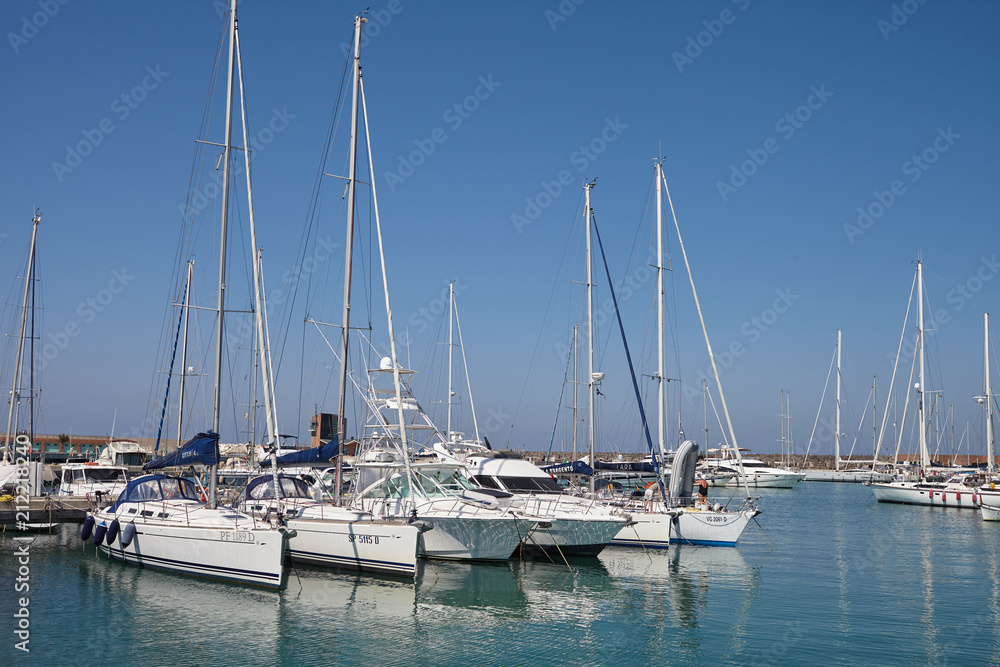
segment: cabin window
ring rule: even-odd
[[[500,486],[494,478],[486,475],[476,475],[471,480],[481,487],[500,490]]]

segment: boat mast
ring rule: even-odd
[[[454,300],[454,282],[449,283],[449,323],[448,346],[448,391],[447,414],[447,426],[446,435],[449,440],[451,439],[452,425],[452,400],[454,393],[452,385],[453,369],[453,325],[455,309]]]
[[[674,224],[682,254],[688,274],[693,296],[698,314],[713,372],[725,416],[740,479],[744,481],[744,487],[749,497],[749,490],[745,483],[746,477],[741,454],[723,390],[720,375],[718,370],[697,292],[693,279],[693,274],[688,259],[669,191],[661,171],[660,176],[663,181]]]
[[[352,104],[349,183],[344,292],[341,356],[340,391],[338,413],[338,447],[337,468],[334,499],[339,505],[342,473],[342,454],[346,436],[346,423],[344,417],[346,405],[346,395],[349,336],[351,279],[352,275],[353,241],[356,194],[359,88],[360,84],[360,42],[361,26],[368,21],[360,15],[355,17],[354,52],[352,78],[353,83]]]
[[[840,419],[841,411],[841,354],[842,330],[838,328],[837,345],[837,372],[836,395],[835,426],[835,470],[840,471],[840,453],[841,423]]]
[[[995,447],[993,426],[992,393],[990,378],[989,345],[989,317],[988,313],[984,313],[984,339],[985,382],[987,409],[987,473],[994,473],[996,469],[994,457],[995,455]]]
[[[229,202],[232,122],[233,92],[235,68],[236,18],[236,0],[232,0],[230,11],[230,37],[227,88],[225,139],[223,157],[223,185],[220,234],[219,278],[218,283],[215,370],[212,430],[217,434],[220,430],[223,346],[224,342],[224,328],[227,232]],[[209,495],[209,507],[214,509],[216,505],[217,473],[217,463],[211,468]]]
[[[663,268],[662,201],[661,185],[662,175],[662,168],[661,163],[658,159],[655,164],[656,192],[657,280],[658,344],[658,365],[657,369],[658,385],[658,443],[661,466],[661,473],[665,470],[666,457],[665,452],[666,379],[665,375],[664,352],[664,305]]]
[[[925,405],[924,401],[925,385],[924,323],[923,314],[923,294],[922,261],[918,259],[917,266],[918,296],[918,335],[919,357],[919,382],[916,387],[918,395],[919,425],[920,432],[919,438],[922,468],[929,473],[930,459],[926,440]]]
[[[573,450],[573,461],[577,461],[577,435],[578,413],[578,391],[579,387],[578,376],[578,325],[574,325],[573,330],[573,349],[574,371],[574,393],[573,416],[573,423],[574,427],[572,432]],[[593,466],[593,460],[590,465]]]
[[[587,303],[588,355],[589,374],[588,378],[589,398],[588,415],[590,464],[594,467],[595,427],[594,422],[596,389],[595,385],[594,360],[593,315],[593,292],[591,246],[591,217],[590,193],[596,182],[584,183],[585,199],[584,219],[586,231],[586,269]],[[590,492],[594,493],[594,475],[590,476]]]
[[[10,452],[11,431],[14,420],[15,409],[19,409],[21,379],[23,360],[25,333],[27,321],[29,291],[33,275],[37,232],[41,217],[36,209],[32,221],[32,232],[22,305],[22,313],[15,365],[15,370],[12,385],[4,445],[4,461],[9,460],[13,461],[15,457]]]

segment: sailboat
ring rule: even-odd
[[[668,489],[663,462],[667,460],[665,438],[665,375],[663,347],[662,273],[663,269],[662,208],[661,184],[665,186],[661,163],[657,160],[655,167],[657,200],[658,278],[659,360],[658,376],[661,380],[658,395],[659,433],[658,452],[654,448],[637,383],[614,289],[610,290],[645,437],[657,477],[653,493],[649,505],[637,506],[636,501],[613,501],[615,505],[630,513],[632,521],[613,538],[611,545],[667,548],[670,543],[734,546],[739,537],[752,519],[760,513],[753,499],[747,496],[735,510],[718,504],[708,509],[695,509],[692,494],[698,445],[690,440],[684,440],[675,452]],[[590,231],[594,229],[609,285],[613,284],[597,226],[590,204],[590,192],[594,183],[585,184],[585,221],[587,232],[587,256],[588,316],[592,316],[592,280],[590,262]],[[692,290],[700,315],[701,311],[692,279]],[[675,225],[682,251],[684,247],[675,217]],[[593,353],[593,338],[590,334],[590,356],[592,365]],[[705,336],[710,358],[714,361],[706,331]],[[592,333],[592,325],[588,322],[588,331]],[[592,389],[591,406],[594,398]]]
[[[995,445],[993,425],[993,396],[990,378],[989,333],[989,314],[984,312],[984,359],[985,391],[984,395],[976,397],[977,402],[986,406],[987,453],[986,476],[985,483],[980,488],[981,513],[984,520],[993,521],[1000,521],[1000,492],[997,488],[995,453]]]
[[[217,504],[217,474],[224,332],[227,232],[232,144],[232,100],[236,67],[239,56],[235,0],[229,10],[229,51],[221,226],[221,242],[216,331],[214,403],[212,430],[198,434],[174,452],[146,464],[144,470],[151,471],[180,466],[207,466],[211,472],[207,491],[186,477],[154,473],[131,480],[112,506],[92,512],[84,522],[80,537],[86,541],[93,535],[93,542],[102,552],[113,559],[148,567],[224,581],[280,589],[287,583],[283,564],[290,532],[287,528]]]
[[[538,521],[512,512],[511,495],[474,488],[460,464],[435,461],[414,461],[414,455],[422,447],[414,442],[414,432],[444,439],[413,396],[405,379],[415,372],[401,367],[398,360],[375,179],[371,179],[371,192],[382,277],[389,341],[389,355],[380,358],[377,368],[368,369],[367,388],[356,387],[367,406],[368,417],[352,468],[353,494],[344,508],[396,524],[413,524],[420,529],[416,553],[427,558],[501,560],[509,559]],[[340,415],[344,414],[347,394],[352,264],[356,181],[353,172],[348,185],[348,212],[343,315],[340,352]],[[355,26],[354,89],[351,137],[357,137],[360,114],[364,114],[369,172],[374,174],[370,135],[360,61],[360,26],[364,19],[358,16]],[[346,419],[338,420],[338,442],[346,442]],[[357,144],[351,142],[351,169],[356,169]],[[340,484],[335,482],[335,490],[339,496]]]
[[[266,302],[258,296],[258,331],[264,374],[265,411],[267,417],[271,473],[251,479],[242,494],[237,506],[258,518],[278,517],[293,533],[287,546],[292,562],[350,569],[376,573],[415,576],[418,540],[421,532],[432,529],[432,524],[382,516],[315,498],[303,480],[279,473],[279,466],[300,466],[329,460],[339,453],[340,434],[316,448],[296,451],[278,457],[276,444],[278,438],[276,413],[269,371],[270,364],[266,334]],[[354,21],[353,84],[352,145],[350,186],[353,190],[356,179],[356,145],[358,134],[358,100],[361,74],[360,57],[360,38],[362,26],[367,20],[357,15]],[[349,203],[349,219],[353,220],[355,200],[352,193]],[[350,331],[345,321],[344,336]],[[346,365],[341,370],[346,375]]]
[[[14,499],[13,525],[20,530],[35,530],[51,528],[54,524],[47,522],[30,522],[30,498],[45,493],[44,482],[55,480],[50,468],[41,463],[31,460],[34,434],[34,412],[36,393],[34,385],[34,355],[28,354],[29,391],[25,397],[22,383],[25,357],[25,340],[34,340],[34,312],[37,232],[42,218],[36,209],[32,218],[32,233],[27,263],[19,329],[16,341],[15,365],[10,391],[7,423],[0,460],[0,494],[10,494]],[[17,432],[20,421],[20,412],[24,398],[27,403],[27,429],[23,432]]]
[[[878,439],[876,435],[873,445],[875,453],[869,469],[861,468],[841,469],[842,463],[840,452],[840,444],[842,435],[841,420],[841,368],[842,330],[838,329],[835,355],[836,359],[836,395],[834,427],[834,470],[808,470],[805,477],[805,481],[842,482],[852,482],[859,483],[875,481],[880,482],[890,482],[894,480],[891,474],[875,471],[877,460]],[[873,384],[873,428],[875,424],[874,393]],[[806,459],[812,443],[812,435],[807,446]],[[827,393],[825,385],[823,395]],[[815,424],[812,432],[815,433]]]
[[[979,494],[976,488],[967,485],[963,477],[955,476],[943,481],[920,480],[915,482],[909,481],[875,482],[870,484],[876,499],[881,502],[975,509],[979,507]],[[925,378],[925,343],[922,260],[918,260],[915,279],[917,287],[918,311],[916,347],[919,351],[919,381],[915,386],[918,404],[918,425],[922,476],[931,474],[931,464],[927,441],[927,434],[925,396],[926,389]]]

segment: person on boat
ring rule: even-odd
[[[646,485],[645,489],[644,496],[645,511],[651,512],[653,508],[653,501],[654,489],[657,484],[656,480]]]
[[[707,510],[709,506],[708,501],[708,482],[703,474],[698,474],[698,504],[702,506]]]

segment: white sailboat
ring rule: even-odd
[[[984,520],[993,521],[1000,521],[1000,491],[997,487],[994,429],[993,422],[993,396],[990,378],[989,331],[989,314],[984,312],[984,359],[985,391],[984,395],[976,397],[977,402],[986,406],[987,454],[986,479],[984,484],[979,488],[982,516]]]
[[[870,484],[876,499],[880,502],[962,508],[979,508],[979,494],[976,488],[967,485],[963,477],[956,476],[944,481],[919,480],[914,482],[908,481],[878,482]],[[918,405],[918,423],[921,467],[929,476],[931,464],[926,438],[926,428],[925,401],[926,389],[924,369],[925,363],[925,339],[923,304],[923,285],[922,262],[918,259],[916,273],[918,307],[917,336],[916,344],[919,351],[919,380],[916,386]]]
[[[674,456],[668,491],[666,480],[669,476],[661,463],[667,460],[665,428],[665,373],[663,347],[663,294],[662,183],[670,203],[670,196],[663,176],[661,163],[657,160],[655,167],[657,202],[658,274],[657,289],[659,332],[658,376],[660,380],[658,395],[658,451],[654,451],[634,375],[633,384],[646,438],[659,475],[653,495],[659,494],[659,499],[650,498],[649,506],[644,502],[641,507],[635,500],[613,501],[613,505],[630,514],[632,521],[618,532],[612,540],[611,545],[666,548],[673,543],[733,546],[748,524],[760,511],[749,496],[735,511],[720,504],[704,509],[694,507],[692,492],[698,448],[697,444],[689,440],[682,442]],[[596,227],[590,204],[591,184],[585,185],[585,221],[587,226],[588,274],[588,304],[592,303],[592,279],[590,273],[590,229]],[[675,228],[684,257],[709,354],[714,369],[715,363],[679,227],[674,215]],[[612,297],[631,373],[631,361],[613,289]],[[720,393],[728,420],[728,411],[720,386]],[[593,359],[593,340],[590,336],[590,354]],[[596,238],[601,246],[599,231]],[[588,308],[588,315],[592,315],[592,308]]]
[[[9,495],[13,497],[10,514],[12,526],[18,530],[38,530],[50,528],[56,524],[47,521],[30,522],[30,498],[46,494],[45,483],[56,478],[49,467],[38,461],[31,460],[34,434],[34,411],[37,395],[34,382],[33,360],[29,354],[27,373],[29,377],[28,391],[25,396],[23,382],[25,355],[25,341],[35,337],[34,327],[36,255],[37,233],[42,219],[37,209],[32,218],[32,233],[27,262],[19,328],[16,343],[14,371],[10,387],[7,423],[0,460],[0,495]],[[27,428],[20,432],[22,401],[27,402]]]
[[[434,529],[420,532],[417,549],[418,555],[431,558],[504,560],[510,557],[538,521],[510,513],[511,503],[501,506],[496,496],[474,488],[459,465],[437,462],[413,462],[412,457],[421,446],[412,442],[414,431],[444,439],[417,402],[403,379],[414,372],[402,368],[398,361],[375,179],[371,179],[372,208],[376,228],[389,340],[389,356],[382,358],[378,368],[369,370],[368,387],[361,392],[368,406],[369,419],[352,467],[354,492],[348,508],[383,520],[399,522],[428,521]],[[340,359],[343,369],[340,379],[340,416],[346,404],[350,295],[352,264],[355,178],[352,174],[349,185],[350,206],[347,228],[344,311]],[[356,55],[354,111],[352,118],[352,136],[357,136],[358,107],[364,116],[369,172],[374,174],[370,135],[359,59]],[[346,440],[346,421],[339,420],[340,442]],[[351,144],[351,163],[355,164],[356,146]],[[356,29],[356,54],[360,35]]]
[[[283,566],[289,530],[229,508],[217,507],[216,497],[224,331],[227,231],[232,143],[233,88],[239,55],[235,0],[229,10],[229,68],[228,72],[219,272],[216,333],[213,427],[209,433],[200,433],[176,451],[144,466],[150,470],[173,466],[198,464],[210,467],[210,484],[207,494],[187,478],[156,474],[146,475],[130,481],[113,506],[94,511],[85,521],[81,536],[85,541],[91,537],[101,551],[113,559],[183,574],[279,589],[285,586],[286,574]]]
[[[892,482],[894,477],[890,474],[876,471],[877,461],[878,441],[877,436],[873,443],[874,453],[870,468],[861,468],[855,467],[842,469],[842,462],[840,452],[840,444],[842,435],[841,420],[841,368],[842,330],[837,329],[836,364],[837,377],[836,382],[836,399],[834,437],[834,470],[806,470],[805,481],[840,482],[848,482],[861,483],[874,481],[879,482]],[[813,441],[811,435],[806,457]],[[873,424],[875,419],[874,398],[873,399]],[[812,433],[815,434],[815,422]],[[820,409],[822,411],[822,397]],[[824,396],[827,387],[824,387]],[[819,418],[817,413],[817,424]]]
[[[258,291],[257,304],[259,345],[264,376],[265,411],[267,416],[271,474],[250,480],[238,506],[258,518],[267,518],[273,514],[292,531],[287,551],[293,562],[413,577],[416,571],[417,547],[420,533],[433,526],[381,516],[313,498],[305,483],[300,479],[279,475],[277,418],[271,385],[269,347],[266,335],[266,302]],[[354,189],[356,178],[356,148],[358,136],[358,102],[361,72],[360,57],[360,38],[362,26],[366,21],[362,16],[355,16],[354,50],[351,59],[353,71],[353,98],[350,188]],[[351,195],[348,216],[352,226],[355,199]],[[343,331],[346,340],[350,322],[345,321]],[[293,452],[283,458],[296,459],[298,452]],[[341,367],[342,377],[346,377],[346,364]],[[338,436],[333,444],[342,442]],[[328,445],[324,449],[337,449]]]

